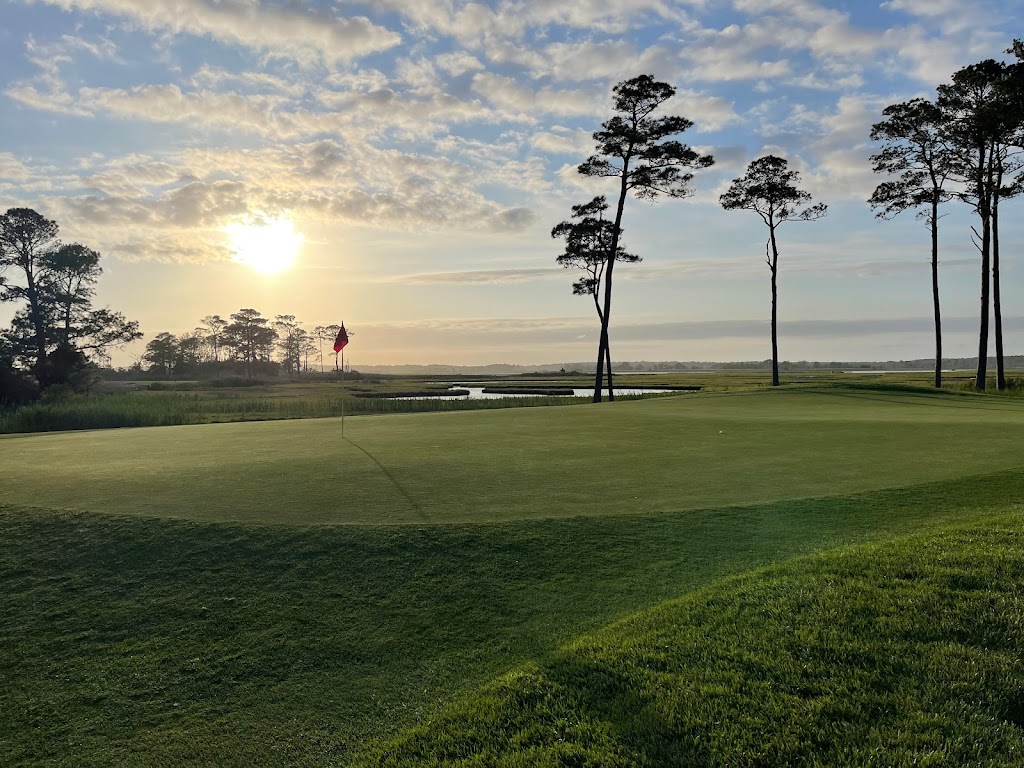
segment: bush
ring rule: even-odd
[[[13,368],[0,364],[0,413],[5,409],[11,409],[28,404],[35,400],[40,395],[35,381],[24,373]]]
[[[253,387],[266,385],[270,383],[263,379],[257,378],[246,378],[241,376],[233,375],[222,378],[200,382],[202,387],[223,388]]]

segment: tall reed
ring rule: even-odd
[[[18,433],[192,424],[218,422],[333,417],[344,414],[353,416],[398,413],[434,412],[584,404],[591,401],[588,397],[525,396],[494,399],[450,399],[432,398],[420,399],[313,397],[208,397],[186,392],[147,392],[72,396],[57,401],[38,403],[0,414],[0,433]],[[665,395],[633,395],[616,398],[620,400],[632,400]]]

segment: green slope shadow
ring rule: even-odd
[[[1024,618],[1024,529],[1018,514],[986,524],[831,552],[725,580],[645,612],[581,640],[540,664],[531,664],[470,695],[443,714],[355,761],[357,765],[396,766],[740,766],[819,765],[823,766],[1020,765],[1024,759],[1024,639],[1019,631]]]
[[[1023,496],[1024,472],[1012,472],[850,496],[665,515],[558,519],[487,525],[298,528],[286,526],[241,526],[4,508],[0,515],[0,667],[8,671],[0,693],[0,741],[13,759],[44,765],[334,765],[349,759],[355,749],[434,713],[453,698],[527,660],[542,660],[578,635],[722,577],[818,550],[982,517]]]

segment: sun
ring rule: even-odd
[[[262,218],[248,222],[237,222],[226,226],[224,230],[230,238],[231,248],[234,252],[233,260],[263,274],[277,274],[294,265],[298,250],[304,239],[302,233],[296,232],[293,223],[289,218]]]

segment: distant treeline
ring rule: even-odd
[[[595,370],[595,361],[530,365],[496,364],[475,366],[429,365],[360,365],[362,373],[402,375],[508,375],[538,373],[583,373],[592,374]],[[771,370],[771,360],[731,362],[697,361],[625,361],[612,363],[616,372],[695,371],[722,370]],[[780,361],[780,369],[791,371],[822,370],[875,370],[928,371],[935,365],[932,357],[910,360],[864,361]],[[976,357],[942,358],[943,369],[975,369],[978,361]],[[1005,356],[1006,368],[1024,369],[1024,355]],[[993,364],[994,358],[990,358],[988,363]]]

